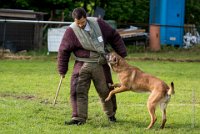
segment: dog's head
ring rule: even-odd
[[[119,65],[122,58],[123,57],[119,56],[116,52],[111,52],[107,54],[106,57],[107,62],[111,68],[115,71],[116,69]]]
[[[118,56],[115,52],[110,52],[112,53],[108,53],[106,56],[106,59],[109,64],[112,65],[113,65],[117,64],[119,59]]]

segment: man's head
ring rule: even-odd
[[[86,12],[83,8],[79,7],[77,8],[75,8],[72,13],[72,18],[73,16],[74,21],[78,27],[82,28],[83,30],[85,27],[87,22],[86,17]]]

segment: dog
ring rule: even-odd
[[[114,94],[126,91],[143,92],[150,92],[150,94],[147,103],[148,112],[149,112],[151,119],[151,121],[147,128],[148,129],[152,128],[157,119],[155,113],[156,107],[159,103],[162,113],[162,123],[160,127],[162,129],[163,129],[167,120],[166,117],[166,110],[168,102],[170,101],[171,95],[175,93],[174,87],[174,83],[172,81],[170,86],[169,86],[163,81],[156,77],[146,73],[142,71],[138,68],[134,66],[129,65],[123,58],[116,53],[115,52],[111,52],[106,55],[106,59],[110,67],[113,71],[117,73],[120,83],[118,83],[110,85],[110,86],[114,87],[114,90],[110,91],[109,95],[108,96],[105,100],[106,101],[110,100],[113,94]]]

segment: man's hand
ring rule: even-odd
[[[65,78],[65,75],[61,75],[63,74],[59,75],[63,78]]]

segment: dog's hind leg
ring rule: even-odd
[[[164,99],[164,101],[163,99],[160,103],[160,107],[162,114],[162,123],[160,127],[162,129],[163,129],[167,120],[166,118],[166,114],[167,104],[169,103],[171,96],[170,95],[166,95]]]
[[[162,129],[163,129],[167,120],[166,117],[166,110],[167,104],[165,103],[160,103],[160,107],[162,112],[162,123],[160,127]]]
[[[148,129],[152,128],[152,127],[156,121],[157,119],[155,114],[156,104],[154,103],[152,103],[148,101],[147,105],[148,109],[151,119],[151,121],[148,127],[146,128]]]
[[[147,103],[147,107],[151,118],[151,121],[148,127],[146,128],[148,129],[152,128],[157,119],[155,112],[157,104],[161,98],[160,94],[159,94],[156,92],[152,92],[148,99]]]

